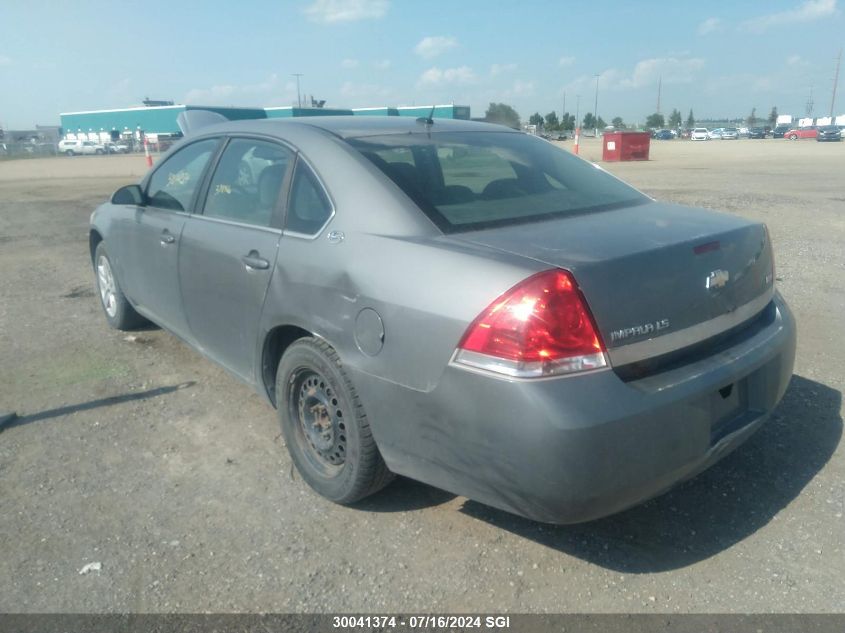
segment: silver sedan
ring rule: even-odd
[[[427,118],[325,117],[306,119],[226,122],[199,128],[166,155],[140,183],[122,188],[91,217],[90,250],[106,320],[115,328],[130,329],[150,319],[256,389],[276,409],[291,458],[304,479],[319,493],[338,503],[352,503],[383,488],[397,473],[542,522],[564,523],[590,520],[637,504],[700,472],[742,443],[767,419],[786,390],[792,372],[796,335],[792,315],[774,287],[774,261],[767,227],[733,215],[657,202],[594,166],[540,139],[494,125]]]

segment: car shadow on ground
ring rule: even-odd
[[[408,478],[398,476],[395,480],[383,490],[376,494],[366,498],[350,507],[367,512],[385,513],[414,511],[441,505],[454,499],[456,495],[448,492]]]
[[[98,408],[110,406],[127,402],[152,398],[160,396],[193,386],[195,382],[189,381],[180,384],[155,388],[144,391],[125,394],[90,401],[73,405],[69,405],[22,416],[16,416],[0,426],[0,433],[11,428],[25,425],[65,415]]]
[[[763,527],[795,498],[831,458],[842,436],[841,393],[820,383],[794,375],[787,392],[770,420],[746,443],[712,468],[664,495],[620,514],[580,525],[564,526],[543,525],[469,500],[460,510],[468,515],[548,547],[610,569],[626,573],[651,573],[681,568],[708,558],[730,547]]]

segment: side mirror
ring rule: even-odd
[[[134,184],[122,187],[115,191],[111,198],[111,203],[117,205],[131,205],[142,206],[144,203],[144,198],[143,193],[139,185]]]

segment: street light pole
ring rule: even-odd
[[[300,73],[294,73],[291,75],[296,77],[297,89],[297,99],[298,107],[300,108],[302,107],[301,103],[300,88],[300,77],[303,75]]]
[[[595,98],[594,111],[593,116],[594,114],[594,124],[595,126],[594,130],[594,134],[597,139],[598,135],[597,130],[598,123],[597,102],[599,81],[600,74],[595,74],[596,81]]]
[[[575,126],[576,128],[580,127],[579,116],[580,99],[580,95],[576,95],[576,105]]]

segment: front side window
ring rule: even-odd
[[[273,143],[250,139],[234,139],[226,147],[212,177],[203,213],[206,216],[266,227],[270,226],[287,170],[292,162],[293,153],[284,147]]]
[[[190,207],[191,201],[209,161],[218,144],[219,139],[206,139],[192,144],[178,151],[159,166],[150,179],[147,190],[147,202],[149,206],[176,211],[187,211]]]
[[[644,195],[594,166],[542,140],[523,134],[508,132],[432,132],[431,134],[393,135],[353,138],[348,141],[398,185],[443,232],[465,231],[636,205],[649,200]],[[399,163],[391,159],[404,153],[412,155],[413,160]]]
[[[293,179],[286,221],[286,230],[313,236],[322,228],[331,216],[332,206],[319,182],[313,172],[301,159],[297,164]]]

